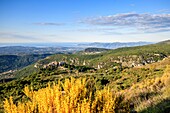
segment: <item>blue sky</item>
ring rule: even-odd
[[[0,0],[0,43],[5,43],[38,42],[116,42],[145,41],[149,41],[156,42],[170,39],[170,0]]]

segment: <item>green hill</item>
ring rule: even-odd
[[[159,43],[157,44],[148,45],[144,46],[132,47],[121,48],[100,53],[94,54],[85,54],[84,52],[80,52],[75,54],[58,54],[47,57],[44,59],[40,60],[34,64],[24,68],[14,73],[13,74],[16,79],[7,81],[8,80],[1,80],[0,87],[0,97],[2,102],[4,98],[8,98],[13,95],[14,102],[24,102],[28,100],[26,96],[23,91],[24,87],[27,86],[32,87],[36,91],[42,88],[47,87],[47,84],[53,84],[58,82],[58,80],[63,82],[67,78],[73,77],[76,78],[86,78],[86,87],[92,90],[96,91],[108,87],[113,91],[117,93],[125,94],[123,100],[130,104],[133,104],[133,107],[129,109],[136,111],[140,113],[149,113],[147,112],[156,113],[166,113],[170,108],[169,106],[170,102],[169,88],[170,82],[167,80],[170,80],[170,70],[169,66],[170,62],[170,46],[167,42],[166,44]],[[1,107],[1,108],[3,112],[3,107]]]
[[[84,66],[84,65],[89,67],[98,69],[99,68],[104,71],[107,70],[111,69],[112,70],[116,68],[125,68],[142,66],[144,65],[153,63],[161,60],[165,58],[170,55],[170,48],[169,44],[158,43],[156,44],[142,46],[132,47],[117,48],[119,49],[109,50],[101,53],[93,54],[86,54],[86,52],[80,52],[73,54],[59,54],[53,55],[44,59],[38,61],[36,64],[40,65],[41,69],[43,65],[46,65],[54,61],[60,62],[61,61],[66,62],[67,64],[80,66]],[[26,67],[14,73],[14,77],[18,77],[25,76],[29,75],[32,71],[32,70],[37,71],[38,69],[39,68],[34,68],[35,63],[34,65]],[[21,61],[16,61],[16,65],[17,64]],[[11,64],[12,68],[14,68],[13,64]],[[5,68],[5,67],[6,66],[2,67]],[[10,66],[9,64],[8,67]]]
[[[97,54],[85,54],[82,52],[76,54],[68,55],[54,55],[46,59],[39,61],[38,63],[42,64],[46,64],[51,62],[54,61],[63,61],[69,64],[80,65],[85,65],[96,68],[100,65],[104,68],[105,66],[106,68],[112,66],[112,67],[116,64],[114,63],[121,64],[121,66],[126,67],[139,66],[148,64],[159,61],[166,57],[170,55],[170,45],[168,44],[153,44],[151,45],[142,46],[132,47],[119,48],[117,49],[111,50]]]
[[[51,54],[47,54],[37,55],[34,54],[30,55],[24,55],[20,56],[16,55],[0,55],[0,73],[11,70],[20,69],[33,63],[34,63],[40,59],[44,58],[50,55]]]
[[[167,41],[158,42],[161,44],[170,44],[170,40],[165,40]]]
[[[100,48],[87,48],[83,51],[88,53],[91,52],[99,52],[108,51],[110,49]]]

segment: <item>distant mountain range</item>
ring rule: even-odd
[[[120,42],[106,43],[95,42],[93,43],[56,43],[38,44],[25,44],[25,47],[24,44],[11,44],[13,45],[5,44],[0,44],[0,55],[14,55],[37,54],[48,54],[65,53],[72,53],[83,50],[87,48],[101,48],[110,49],[114,49],[122,47],[127,47],[140,46],[150,44],[154,44],[151,42],[128,42],[124,43]]]
[[[86,47],[86,48],[90,47],[103,48],[110,49],[114,49],[122,47],[127,47],[140,46],[144,45],[153,44],[153,42],[120,42],[106,43],[95,42],[93,43],[79,44],[77,45],[80,47]]]

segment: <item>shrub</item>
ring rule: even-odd
[[[86,88],[86,79],[81,79],[83,78],[76,79],[72,78],[70,79],[66,79],[63,83],[59,81],[58,80],[58,84],[53,84],[52,86],[48,85],[48,87],[34,91],[27,86],[26,88],[25,86],[24,92],[27,97],[27,101],[19,102],[15,104],[14,103],[12,98],[11,96],[9,100],[5,98],[4,105],[5,112],[10,113],[62,113],[111,113],[109,112],[116,113],[126,113],[130,112],[128,104],[124,102],[124,97],[120,94],[116,94],[115,92],[111,92],[109,88],[105,88],[102,90],[93,90]]]

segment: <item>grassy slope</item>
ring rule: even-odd
[[[170,58],[168,58],[164,60],[163,61],[136,68],[126,69],[123,72],[119,73],[106,74],[106,73],[101,74],[97,73],[87,73],[71,74],[65,73],[67,74],[61,74],[55,75],[54,70],[50,71],[43,71],[36,74],[32,74],[31,76],[26,77],[22,79],[9,82],[4,86],[2,83],[0,87],[4,90],[1,91],[1,96],[2,98],[5,93],[5,97],[9,97],[11,95],[15,96],[14,97],[15,101],[19,100],[24,97],[24,93],[22,91],[26,84],[27,85],[31,85],[36,91],[40,88],[46,87],[48,82],[52,81],[50,82],[56,81],[59,79],[63,80],[71,76],[76,78],[83,77],[87,78],[88,87],[92,87],[96,86],[96,89],[100,90],[101,89],[105,86],[105,87],[109,87],[113,90],[117,92],[121,92],[125,94],[125,98],[130,101],[134,103],[135,107],[135,110],[142,113],[147,113],[148,111],[156,113],[164,113],[165,109],[169,109],[169,102],[170,94],[168,88],[170,84],[169,79],[170,75],[170,67],[166,66],[170,64]],[[157,106],[156,108],[154,107]]]

